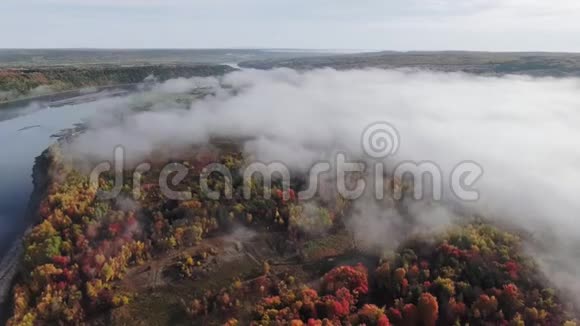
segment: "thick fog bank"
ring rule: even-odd
[[[545,251],[555,259],[562,262],[576,257],[578,222],[580,181],[580,80],[524,77],[482,77],[458,73],[438,73],[414,71],[363,70],[351,71],[317,70],[302,73],[286,69],[268,71],[249,70],[231,73],[221,78],[201,78],[173,80],[159,85],[149,92],[134,97],[102,101],[102,106],[114,112],[125,112],[128,105],[146,98],[161,98],[165,95],[191,91],[200,87],[211,89],[211,94],[185,110],[177,105],[165,102],[153,106],[149,111],[124,116],[121,123],[114,122],[104,115],[92,122],[91,129],[72,144],[71,149],[75,154],[100,159],[111,159],[114,146],[123,145],[132,161],[136,162],[156,148],[182,145],[206,141],[210,136],[249,137],[246,148],[256,154],[256,158],[264,162],[281,161],[294,168],[306,169],[317,161],[331,159],[336,150],[346,151],[356,158],[366,158],[360,140],[366,127],[377,122],[387,122],[398,131],[400,146],[398,152],[384,160],[390,168],[407,161],[415,162],[430,161],[440,166],[445,181],[457,163],[473,161],[483,168],[484,173],[475,186],[480,195],[479,201],[458,203],[478,214],[516,225],[550,244]],[[368,204],[353,227],[372,230],[366,233],[379,240],[394,236],[390,228],[402,218],[395,212],[385,212]],[[428,229],[448,223],[450,219],[443,207],[429,205],[410,210],[420,225]],[[571,261],[563,273],[572,278],[577,276],[575,263]],[[560,265],[546,262],[546,268]]]

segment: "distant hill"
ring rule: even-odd
[[[542,77],[575,77],[580,76],[580,54],[564,53],[501,53],[479,52],[465,52],[449,51],[447,52],[383,52],[322,56],[302,58],[257,60],[243,62],[239,65],[247,68],[268,69],[279,67],[285,67],[304,70],[329,67],[341,70],[368,68],[394,69],[399,68],[417,68],[437,71],[456,72],[463,72],[492,75],[518,74]]]
[[[328,54],[328,51],[323,51],[279,49],[274,50],[262,49],[133,49],[10,49],[0,49],[0,67],[22,67],[84,65],[98,65],[105,64],[122,65],[179,64],[212,64],[235,63],[249,60],[282,59]]]
[[[84,88],[139,83],[149,76],[153,76],[162,81],[173,78],[184,77],[220,75],[235,70],[229,65],[248,60],[284,60],[301,57],[315,57],[321,55],[329,55],[330,51],[322,51],[279,49],[275,50],[231,49],[143,49],[137,50],[115,49],[0,49],[0,103]]]
[[[196,76],[203,77],[207,76],[222,75],[235,69],[225,65],[166,65],[116,66],[100,65],[96,66],[62,67],[23,68],[15,69],[0,69],[0,103],[19,99],[47,95],[72,90],[93,87],[134,84],[142,83],[147,78],[151,76],[160,81],[181,77],[189,78]]]

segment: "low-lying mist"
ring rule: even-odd
[[[473,213],[525,230],[542,243],[541,249],[529,246],[556,283],[575,281],[580,273],[580,247],[576,234],[580,229],[576,220],[580,207],[580,202],[576,197],[580,188],[580,80],[524,77],[520,76],[486,77],[457,73],[371,70],[337,71],[329,69],[301,72],[285,69],[269,71],[246,70],[232,73],[220,78],[201,78],[173,80],[155,86],[152,90],[129,97],[99,101],[104,113],[89,123],[89,130],[71,144],[72,153],[100,160],[111,160],[116,145],[123,145],[131,161],[136,162],[156,149],[205,142],[212,136],[248,138],[245,147],[263,162],[281,161],[296,169],[306,169],[317,161],[330,159],[337,150],[349,152],[353,157],[362,158],[361,135],[367,126],[382,121],[390,123],[400,134],[400,151],[386,159],[388,167],[407,161],[417,162],[432,161],[440,167],[445,178],[459,162],[474,161],[485,171],[475,186],[481,195],[477,202],[454,203]],[[363,204],[350,225],[367,239],[386,242],[397,241],[399,232],[393,232],[403,217],[392,211],[381,210],[379,205]],[[444,205],[418,203],[409,210],[420,228],[430,229],[450,223],[452,214]],[[166,94],[185,93],[199,88],[209,88],[212,92],[186,110],[176,103],[162,100]],[[127,108],[133,103],[153,98],[160,100],[147,111],[131,114]]]

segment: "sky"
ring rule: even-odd
[[[0,48],[288,48],[311,49],[409,50],[547,51],[580,52],[580,1],[573,0],[312,0],[0,0]]]

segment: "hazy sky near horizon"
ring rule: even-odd
[[[340,0],[0,0],[0,48],[74,48],[78,47],[101,48],[221,48],[234,47],[393,50],[447,50],[528,51],[569,51],[580,52],[580,1],[575,0]]]

